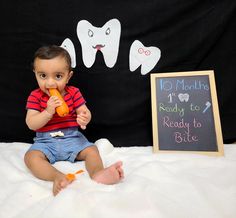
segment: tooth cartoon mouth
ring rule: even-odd
[[[159,48],[153,46],[149,47],[145,47],[139,40],[135,40],[132,44],[130,48],[129,62],[130,64],[130,71],[135,71],[141,64],[141,74],[144,75],[150,72],[155,66],[159,60],[161,56],[161,52]]]
[[[91,46],[95,49],[100,50],[104,47],[106,46],[104,45],[97,45],[95,46]]]
[[[61,47],[67,50],[71,58],[71,67],[74,68],[76,67],[76,55],[74,45],[72,41],[68,38],[66,38],[62,43],[60,47]]]
[[[94,64],[97,51],[100,51],[103,55],[105,63],[107,67],[112,68],[115,64],[117,60],[118,55],[120,38],[121,30],[121,25],[118,19],[111,19],[101,27],[95,27],[90,23],[86,20],[82,20],[78,22],[77,27],[77,35],[82,47],[82,57],[85,67],[90,68]]]

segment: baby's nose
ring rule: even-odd
[[[56,82],[52,79],[49,78],[46,83],[47,88],[56,88],[57,86],[56,87]]]

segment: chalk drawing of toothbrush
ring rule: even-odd
[[[206,106],[202,113],[205,113],[211,106],[211,104],[208,100],[205,104]]]

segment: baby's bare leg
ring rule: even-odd
[[[29,151],[25,154],[25,158],[24,158],[26,166],[30,169],[33,175],[40,179],[53,182],[53,194],[55,195],[57,194],[71,182],[66,179],[66,175],[59,171],[50,164],[44,154],[40,151],[32,150],[33,151]]]
[[[122,162],[120,161],[106,168],[104,168],[99,152],[96,146],[91,146],[81,151],[77,157],[78,160],[85,160],[86,169],[87,169],[89,174],[92,179],[99,183],[106,184],[113,184],[117,183],[122,179],[124,178],[124,175],[122,167]]]

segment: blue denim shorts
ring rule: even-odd
[[[93,143],[88,141],[84,135],[80,132],[79,132],[77,128],[69,128],[65,129],[59,129],[55,131],[43,132],[38,132],[36,133],[36,137],[34,139],[34,144],[30,147],[28,151],[35,150],[37,150],[43,152],[46,156],[51,164],[55,163],[57,161],[66,161],[75,162],[75,160],[77,156],[81,151],[90,146],[91,146],[95,145]],[[63,134],[63,136],[55,136],[55,133],[61,131]]]

